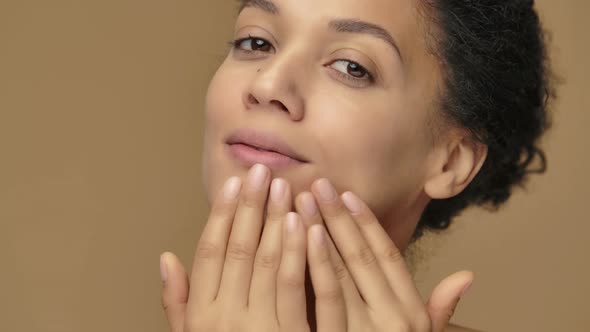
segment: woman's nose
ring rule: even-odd
[[[293,121],[301,121],[304,116],[304,103],[301,94],[300,84],[302,84],[299,77],[302,73],[296,71],[295,64],[288,59],[280,59],[276,54],[274,59],[267,62],[253,74],[252,82],[245,93],[244,98],[244,102],[248,110],[261,109],[284,112],[288,114]]]

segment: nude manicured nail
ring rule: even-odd
[[[311,217],[316,215],[317,211],[317,206],[314,198],[312,194],[310,193],[306,193],[301,196],[302,210],[302,211],[306,216]]]
[[[237,177],[231,177],[231,178],[227,180],[224,186],[224,196],[227,200],[231,200],[235,199],[238,195],[241,187],[241,179]]]
[[[287,225],[287,229],[289,233],[293,233],[296,231],[298,224],[298,219],[296,214],[292,212],[289,212],[286,217]]]
[[[325,237],[324,232],[322,226],[318,225],[313,225],[311,228],[311,235],[316,244],[320,245],[324,245],[325,241]]]
[[[267,168],[263,165],[259,164],[255,164],[252,168],[249,173],[248,178],[249,183],[252,187],[253,189],[258,190],[262,189],[262,187],[266,179],[268,172]]]
[[[356,214],[356,213],[360,213],[361,209],[361,205],[359,200],[355,195],[350,192],[345,192],[341,197],[342,200],[344,204],[350,212]]]
[[[459,297],[462,298],[469,290],[470,289],[473,282],[472,280],[469,284],[467,284],[461,292]]]
[[[275,202],[280,202],[283,198],[285,194],[286,188],[286,183],[284,180],[280,179],[274,179],[271,184],[271,199]]]
[[[160,257],[160,272],[161,280],[164,284],[166,282],[168,277],[167,268],[166,264],[164,260],[164,255],[163,253]]]
[[[317,188],[320,198],[327,201],[331,201],[335,199],[336,197],[336,192],[330,183],[327,179],[320,179],[317,183]]]

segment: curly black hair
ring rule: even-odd
[[[468,206],[475,205],[494,210],[507,200],[515,186],[524,186],[529,174],[545,172],[547,165],[545,154],[539,146],[540,137],[550,127],[549,106],[555,95],[552,85],[552,77],[546,47],[547,39],[532,0],[419,0],[425,16],[435,28],[428,37],[432,50],[442,63],[441,67],[444,78],[444,87],[438,104],[444,118],[461,128],[469,130],[475,140],[488,146],[488,156],[479,173],[463,192],[452,198],[431,201],[423,213],[413,237],[417,239],[427,230],[442,230],[448,228],[453,218]]]

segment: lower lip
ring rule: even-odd
[[[230,155],[233,157],[246,167],[250,167],[256,164],[263,164],[272,169],[281,169],[305,164],[300,161],[279,153],[266,151],[261,151],[244,144],[231,144],[225,146],[228,146]]]

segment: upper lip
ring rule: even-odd
[[[256,130],[243,128],[244,129],[239,129],[234,132],[227,138],[226,142],[228,145],[237,144],[243,144],[262,149],[279,153],[301,162],[308,162],[306,158],[297,152],[279,137],[271,133],[259,131]]]

